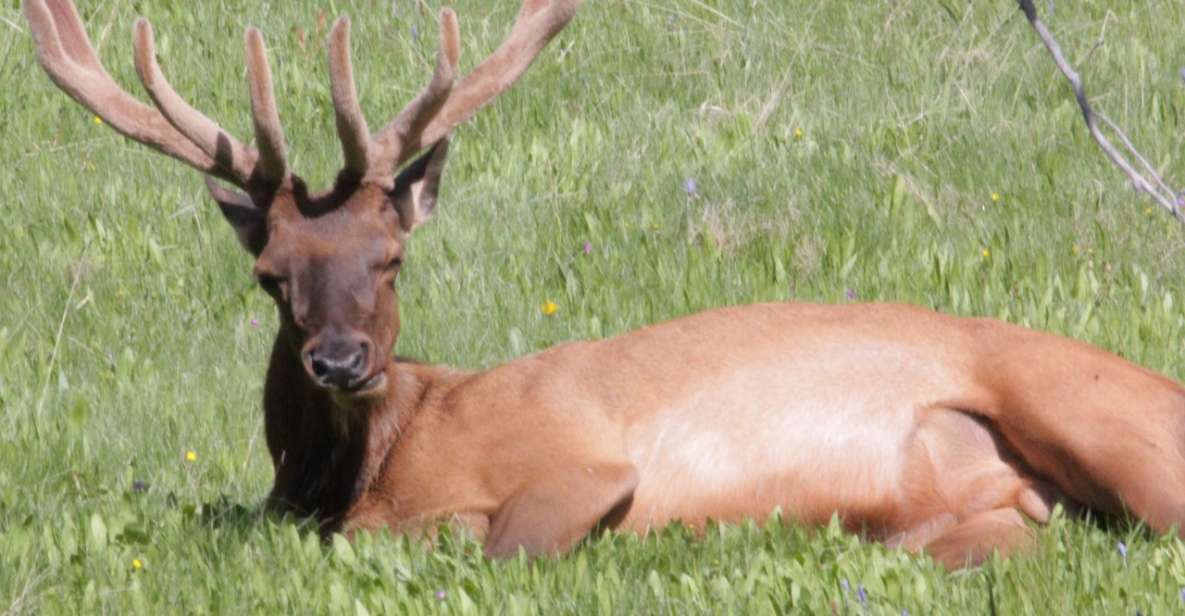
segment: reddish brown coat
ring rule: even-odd
[[[212,194],[247,250],[256,256],[255,273],[276,301],[281,319],[265,387],[265,427],[276,475],[269,506],[316,518],[326,532],[386,527],[417,531],[447,521],[473,530],[494,556],[566,550],[597,524],[640,532],[678,520],[699,527],[707,520],[763,519],[775,508],[808,525],[839,515],[850,529],[910,549],[924,549],[951,567],[977,562],[996,549],[1006,552],[1030,541],[1026,518],[1044,522],[1058,500],[1115,515],[1127,510],[1160,532],[1185,522],[1185,399],[1181,385],[1088,345],[991,320],[956,318],[909,306],[770,304],[705,312],[602,341],[566,344],[478,373],[390,359],[400,328],[394,282],[401,264],[405,237],[434,211],[450,131],[511,85],[575,12],[578,0],[525,0],[507,41],[468,76],[454,81],[460,42],[455,15],[443,10],[437,69],[425,90],[380,131],[371,136],[357,102],[349,56],[349,21],[338,19],[328,42],[335,114],[346,164],[332,190],[312,194],[289,168],[262,37],[250,28],[245,38],[257,148],[247,147],[179,98],[156,65],[151,28],[143,19],[135,25],[136,68],[156,107],[136,102],[103,71],[70,0],[24,0],[41,64],[60,87],[123,134],[245,190],[243,195],[209,182]],[[395,174],[425,144],[427,152]]]

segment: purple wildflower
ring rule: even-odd
[[[583,254],[587,255],[591,253],[593,248],[591,242],[585,241],[582,248]]]
[[[419,32],[417,26],[412,23],[410,32],[413,40],[418,42],[419,36]]]
[[[1182,602],[1185,603],[1185,587],[1182,587],[1179,592],[1179,596]]]
[[[1126,559],[1128,553],[1128,549],[1126,545],[1123,541],[1118,541],[1116,547],[1122,558]]]
[[[861,583],[857,589],[857,598],[859,602],[863,608],[867,608],[868,602],[868,598],[867,593],[865,589]]]
[[[848,301],[852,301],[856,300],[858,296],[856,290],[853,288],[845,288],[845,296]]]
[[[696,181],[693,177],[689,177],[682,183],[682,189],[692,198],[698,197],[698,185]]]
[[[437,599],[442,601],[446,599],[447,595],[446,591],[444,590],[438,590],[435,594],[435,595]]]
[[[253,327],[258,327],[260,323],[259,319],[257,318],[251,318],[250,321],[250,325]]]
[[[910,616],[910,612],[905,608],[904,607],[901,611],[900,616]]]
[[[850,585],[847,579],[845,578],[841,580],[841,586],[844,592],[846,593],[850,591]]]

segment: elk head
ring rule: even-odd
[[[507,40],[465,78],[455,81],[460,45],[456,16],[446,8],[440,13],[440,40],[435,71],[427,87],[383,128],[371,135],[357,100],[349,49],[350,21],[339,17],[330,32],[328,45],[333,105],[345,163],[332,189],[312,194],[287,165],[285,137],[279,119],[265,46],[260,31],[249,27],[245,33],[246,63],[256,147],[247,146],[184,101],[166,80],[156,59],[152,27],[145,18],[134,25],[135,67],[155,106],[145,105],[120,88],[102,67],[71,0],[23,0],[42,67],[62,90],[124,135],[205,172],[209,190],[244,247],[256,258],[254,271],[262,288],[274,298],[281,314],[281,335],[300,359],[310,380],[318,387],[340,395],[372,395],[385,390],[385,372],[399,329],[394,281],[401,266],[405,236],[430,216],[435,206],[451,130],[505,90],[526,70],[534,58],[574,14],[580,0],[525,0]],[[222,187],[213,178],[231,183],[243,192]],[[427,151],[410,164],[405,163],[427,147]]]

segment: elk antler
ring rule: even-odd
[[[392,157],[398,155],[399,136],[422,128],[425,119],[438,111],[452,87],[460,51],[460,42],[455,13],[445,8],[441,11],[440,43],[436,69],[431,81],[424,91],[405,107],[392,124],[372,140],[356,96],[349,47],[350,21],[345,15],[336,21],[331,31],[329,41],[330,71],[334,106],[339,136],[342,143],[346,172],[359,179],[365,177],[384,183],[390,183],[392,174],[400,161]]]
[[[179,160],[199,170],[231,182],[242,188],[274,188],[289,181],[283,134],[278,118],[267,59],[261,36],[253,27],[246,32],[246,52],[253,113],[259,151],[246,146],[182,99],[166,80],[156,60],[152,28],[147,19],[137,19],[134,28],[135,64],[139,77],[155,104],[155,108],[144,104],[121,88],[104,69],[87,35],[76,8],[71,0],[24,0],[23,9],[31,29],[40,63],[58,87],[125,136]]]
[[[23,9],[31,27],[40,63],[58,87],[124,135],[250,192],[271,190],[292,183],[283,131],[278,116],[271,74],[261,33],[253,27],[245,32],[246,61],[257,149],[248,147],[182,99],[167,81],[157,61],[152,27],[146,19],[137,19],[134,28],[135,65],[140,79],[156,107],[145,105],[122,89],[107,73],[94,50],[72,0],[23,0]],[[343,16],[334,24],[329,41],[330,73],[337,126],[345,159],[346,175],[390,186],[395,170],[426,145],[436,143],[515,82],[543,48],[573,16],[581,0],[524,0],[512,31],[498,49],[454,86],[460,43],[456,17],[450,9],[440,11],[440,41],[436,69],[429,85],[380,131],[371,137],[358,103],[349,52],[350,21]]]
[[[334,106],[348,174],[384,185],[390,185],[396,169],[417,152],[447,136],[451,130],[471,117],[475,112],[507,89],[521,76],[544,47],[573,18],[581,0],[525,0],[506,40],[487,58],[462,80],[453,85],[460,49],[456,15],[449,9],[442,10],[440,16],[440,40],[435,73],[426,88],[383,128],[371,137],[357,99],[349,53],[349,20],[343,16],[334,25],[328,42]]]

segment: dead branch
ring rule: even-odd
[[[1142,154],[1137,150],[1124,132],[1110,119],[1092,108],[1085,92],[1080,76],[1069,64],[1051,33],[1037,15],[1033,0],[1017,0],[1020,8],[1050,54],[1058,69],[1070,82],[1090,135],[1114,164],[1127,175],[1134,187],[1146,193],[1180,222],[1185,223],[1185,214],[1181,212],[1180,192],[1171,189]],[[1100,120],[1113,131],[1129,154],[1136,159],[1146,175],[1140,173],[1122,152],[1115,148],[1099,127]]]

